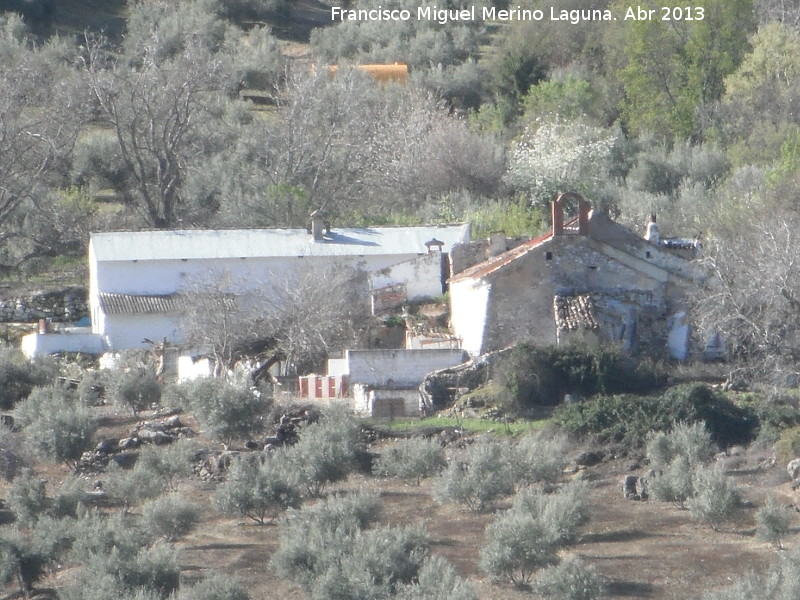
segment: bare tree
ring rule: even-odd
[[[325,266],[312,265],[287,275],[272,278],[272,286],[266,295],[265,325],[269,336],[286,357],[283,367],[284,374],[309,372],[320,365],[326,356],[333,351],[358,345],[368,324],[369,309],[367,304],[366,277],[364,273],[342,265],[333,264]]]
[[[51,196],[47,195],[48,188],[64,184],[65,162],[84,121],[86,103],[71,64],[75,51],[58,39],[37,48],[18,16],[0,14],[0,223],[2,227],[0,242],[25,238],[25,211],[20,212],[20,208],[41,213],[49,212]],[[13,252],[5,259],[18,264],[20,252]]]
[[[185,307],[182,322],[183,341],[192,347],[208,352],[213,355],[215,363],[215,376],[223,375],[231,369],[247,348],[252,346],[264,336],[264,326],[260,308],[264,301],[263,296],[258,290],[246,290],[244,281],[237,281],[229,272],[211,273],[206,277],[196,279],[188,283],[182,292]]]
[[[729,345],[734,369],[748,376],[761,379],[778,377],[785,383],[787,377],[796,378],[800,373],[797,368],[800,351],[800,332],[797,325],[800,314],[800,217],[793,211],[774,208],[760,213],[741,213],[732,221],[717,224],[716,236],[708,245],[706,263],[711,275],[707,285],[697,304],[696,314],[701,328],[708,335],[721,334]]]

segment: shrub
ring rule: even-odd
[[[517,443],[512,452],[513,457],[512,462],[517,487],[539,483],[551,484],[556,482],[562,475],[566,462],[566,452],[568,445],[567,436],[558,434],[552,435],[541,431],[522,437]]]
[[[589,519],[588,507],[586,503],[589,493],[589,485],[584,481],[573,481],[551,495],[536,491],[524,490],[515,496],[512,510],[526,514],[535,518],[542,524],[550,539],[560,544],[568,544],[574,542],[578,535],[579,530]]]
[[[8,489],[5,504],[14,514],[19,522],[28,525],[33,524],[36,520],[47,508],[47,503],[45,487],[45,481],[37,477],[33,471],[26,469],[14,479]]]
[[[800,456],[800,427],[792,427],[781,432],[779,439],[775,444],[775,451],[777,460],[781,463],[785,464]]]
[[[27,446],[24,442],[21,435],[15,432],[10,428],[0,424],[0,477],[8,481],[14,479],[22,469],[30,466],[31,462],[30,453]]]
[[[694,482],[695,494],[688,502],[689,510],[694,518],[715,530],[723,523],[731,518],[733,511],[739,502],[739,494],[731,478],[726,475],[722,466],[718,464],[710,467],[701,467],[695,473]]]
[[[160,483],[163,488],[174,491],[178,480],[189,476],[192,472],[192,463],[196,450],[196,444],[190,439],[180,439],[168,446],[161,446],[149,445],[142,448],[134,469],[145,472]]]
[[[5,345],[0,345],[0,409],[7,410],[12,409],[17,402],[27,397],[35,386],[43,386],[55,381],[58,374],[58,364],[48,357],[30,361],[16,348]]]
[[[184,587],[178,592],[176,600],[250,600],[250,596],[244,588],[233,579],[223,575],[215,574],[208,577],[202,581],[190,587]]]
[[[228,471],[226,481],[219,486],[212,498],[214,505],[223,512],[248,517],[261,524],[272,521],[282,512],[289,508],[297,508],[300,504],[299,490],[292,480],[292,474],[286,466],[283,452],[274,452],[263,457],[263,461],[258,461],[246,456],[235,461]]]
[[[486,530],[487,543],[481,551],[480,563],[482,568],[493,577],[510,580],[515,586],[523,586],[529,583],[534,573],[540,569],[558,562],[558,543],[540,520],[534,516],[518,510],[510,510],[495,520]]]
[[[458,575],[450,564],[442,558],[437,556],[429,556],[424,561],[419,571],[418,578],[416,582],[402,586],[397,596],[401,600],[477,600],[477,596],[472,586]]]
[[[154,537],[163,537],[167,542],[171,542],[190,533],[195,527],[199,521],[199,510],[197,506],[187,501],[183,496],[176,494],[170,494],[149,501],[142,506],[142,526]]]
[[[581,436],[592,435],[597,437],[598,441],[623,443],[630,447],[641,447],[652,432],[669,431],[676,422],[692,423],[704,421],[713,441],[722,445],[727,445],[750,442],[756,430],[757,422],[752,412],[742,409],[720,394],[701,384],[676,386],[658,396],[645,397],[625,395],[601,396],[559,407],[554,415],[554,422],[573,434]]]
[[[765,505],[758,509],[755,516],[757,526],[756,533],[758,538],[771,543],[782,549],[782,539],[789,533],[790,517],[786,510],[770,495]]]
[[[289,449],[286,455],[288,464],[298,478],[300,484],[311,497],[319,497],[327,485],[345,479],[354,467],[359,444],[360,428],[352,413],[342,410],[327,410],[319,422],[307,425],[300,430],[297,443]]]
[[[646,455],[655,474],[651,479],[649,489],[655,500],[673,502],[684,508],[687,500],[695,495],[695,471],[714,456],[714,448],[710,435],[702,422],[689,423],[676,423],[670,432],[656,432],[648,436]]]
[[[664,378],[641,364],[637,364],[620,352],[601,348],[584,350],[573,347],[540,347],[529,344],[520,344],[501,360],[496,370],[495,379],[507,392],[514,407],[523,410],[536,406],[550,406],[558,404],[567,393],[587,397],[597,394],[640,393],[652,390],[662,385]]]
[[[378,459],[374,468],[376,474],[410,480],[416,480],[416,484],[419,485],[421,478],[433,476],[447,466],[444,450],[438,441],[419,437],[415,437],[400,441],[384,451]]]
[[[31,537],[12,530],[5,530],[0,535],[0,581],[7,583],[16,582],[24,598],[30,598],[34,583],[40,579],[45,573],[45,567],[50,557],[41,549]]]
[[[116,404],[130,408],[136,417],[140,411],[148,409],[160,402],[162,393],[162,386],[157,380],[155,373],[143,368],[126,371],[116,371],[106,376],[108,393],[109,398]]]
[[[144,466],[136,465],[132,470],[126,471],[112,462],[107,468],[104,482],[104,489],[109,499],[122,506],[124,514],[141,501],[157,497],[162,494],[165,488],[164,481]]]
[[[247,439],[264,428],[263,418],[270,409],[270,402],[263,396],[243,386],[235,385],[220,378],[203,378],[175,386],[170,391],[170,401],[176,401],[186,410],[193,414],[206,432],[227,445],[236,439]]]
[[[648,489],[654,499],[665,502],[672,502],[683,508],[687,500],[695,494],[694,481],[694,469],[685,456],[677,456],[659,473],[651,478]]]
[[[32,449],[43,458],[63,462],[74,469],[82,454],[91,447],[92,439],[96,426],[94,416],[88,408],[77,403],[73,397],[62,388],[54,386],[47,388],[39,388],[27,399],[19,405],[17,412],[25,439]]]
[[[489,509],[497,500],[513,493],[514,489],[513,472],[509,465],[508,456],[508,446],[494,441],[481,441],[469,447],[463,461],[451,461],[447,468],[436,480],[434,486],[434,497],[439,503],[454,502],[463,504],[473,511],[483,511]]]
[[[56,518],[60,519],[66,517],[76,517],[79,511],[78,509],[84,501],[85,496],[84,483],[82,479],[78,477],[72,477],[63,481],[62,485],[53,500],[51,513]]]
[[[106,389],[109,377],[108,372],[95,370],[86,370],[83,373],[76,390],[80,402],[88,406],[93,406],[100,405],[106,394]]]
[[[354,495],[321,502],[316,505],[292,512],[281,526],[279,547],[273,556],[273,566],[279,574],[303,586],[313,599],[332,600],[344,598],[387,598],[417,578],[425,555],[428,540],[420,528],[386,527],[366,531],[365,526],[375,518],[378,504],[376,496]]]
[[[604,588],[601,579],[597,574],[593,567],[585,565],[581,560],[573,556],[568,556],[558,565],[544,569],[536,577],[532,586],[534,591],[543,598],[550,600],[595,600],[605,596]]]

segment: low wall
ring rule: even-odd
[[[420,400],[420,393],[418,389],[378,389],[356,383],[353,387],[353,408],[356,413],[374,418],[383,418],[387,419],[407,417],[416,417],[421,415]]]
[[[87,292],[86,288],[76,287],[51,291],[41,291],[13,297],[0,298],[0,322],[35,322],[41,319],[49,319],[54,322],[75,322],[89,315]]]
[[[49,334],[32,333],[23,337],[21,341],[21,351],[29,358],[39,355],[55,354],[63,352],[93,354],[101,355],[104,351],[102,335],[89,333],[71,333]]]

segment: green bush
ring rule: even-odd
[[[24,469],[12,482],[8,489],[5,501],[6,506],[13,512],[18,522],[31,526],[47,508],[45,481],[36,476],[34,472],[29,469]]]
[[[594,435],[600,442],[617,442],[635,448],[643,446],[648,435],[655,431],[669,431],[675,422],[691,423],[704,421],[713,441],[724,446],[748,442],[753,439],[758,423],[752,412],[737,406],[723,395],[703,384],[678,385],[657,396],[641,396],[625,395],[601,396],[558,407],[554,415],[554,422],[571,433],[580,436]]]
[[[426,555],[427,540],[420,528],[388,527],[365,529],[377,517],[378,497],[358,494],[352,496],[336,497],[299,510],[291,511],[280,527],[280,546],[273,556],[272,565],[280,575],[304,587],[312,598],[322,600],[335,600],[345,598],[377,599],[391,597],[416,580]]]
[[[477,596],[472,586],[458,575],[450,564],[442,558],[437,556],[429,556],[424,561],[419,571],[418,577],[416,582],[402,586],[397,596],[401,600],[477,600]]]
[[[351,412],[338,409],[327,409],[320,421],[305,426],[300,429],[297,443],[285,454],[289,467],[295,474],[299,483],[311,497],[319,497],[327,485],[344,480],[354,468],[360,447],[360,426]]]
[[[146,410],[159,403],[162,395],[162,386],[157,380],[155,373],[143,368],[126,371],[115,371],[106,376],[106,382],[108,395],[115,404],[130,408],[136,417],[140,411]]]
[[[512,467],[517,487],[539,483],[550,484],[557,482],[560,478],[566,465],[566,453],[568,446],[567,436],[558,434],[554,435],[544,431],[540,431],[522,437],[512,449]]]
[[[490,509],[497,500],[510,495],[514,492],[514,475],[509,456],[509,447],[501,442],[484,440],[469,446],[462,461],[452,460],[445,471],[434,482],[434,498],[441,503],[454,502],[466,505],[472,511],[484,511]]]
[[[300,492],[298,487],[293,481],[293,474],[287,466],[285,459],[285,452],[277,451],[263,457],[263,461],[255,460],[249,456],[239,457],[228,470],[226,480],[217,489],[212,498],[214,506],[225,513],[248,517],[261,524],[271,522],[282,512],[289,508],[297,508],[300,504]]]
[[[422,478],[433,476],[447,466],[443,448],[438,441],[419,437],[413,437],[408,439],[399,441],[390,447],[383,450],[374,467],[374,472],[380,475],[400,478],[408,480],[415,480],[418,486]]]
[[[215,574],[210,576],[198,583],[189,587],[182,587],[178,593],[176,600],[250,600],[250,596],[244,588],[233,579],[223,575]]]
[[[23,429],[23,434],[29,446],[42,458],[65,463],[74,469],[82,454],[91,447],[93,434],[96,428],[96,421],[90,409],[80,404],[68,390],[59,386],[50,386],[34,390],[27,399],[19,404],[16,411],[17,418]]]
[[[577,539],[580,527],[584,525],[589,519],[587,500],[589,496],[589,487],[587,482],[578,480],[567,484],[554,493],[547,494],[540,491],[524,490],[515,496],[512,510],[527,514],[535,518],[541,523],[549,538],[561,545],[573,543]]]
[[[146,445],[140,451],[134,470],[144,471],[156,481],[160,482],[163,488],[174,491],[178,481],[191,475],[192,471],[192,462],[197,449],[194,441],[190,439],[180,439],[167,446]]]
[[[717,464],[709,467],[701,467],[695,472],[694,481],[694,496],[687,501],[692,517],[716,530],[722,524],[730,519],[740,499],[739,493],[732,479],[726,475],[721,464]]]
[[[221,378],[208,377],[173,386],[166,393],[165,401],[177,404],[195,416],[203,429],[213,437],[227,444],[236,439],[247,439],[264,429],[263,419],[270,410],[270,401],[265,397],[243,386],[233,384]]]
[[[757,525],[756,533],[758,538],[771,543],[782,549],[782,541],[790,530],[790,516],[785,508],[780,505],[771,495],[763,506],[757,510],[755,517]]]
[[[171,542],[190,533],[199,522],[199,510],[197,506],[187,501],[182,495],[170,494],[146,502],[141,508],[141,524],[149,533],[153,537],[163,537],[167,542]]]
[[[573,556],[568,556],[558,565],[544,569],[537,575],[532,585],[533,590],[541,597],[550,600],[595,600],[605,596],[604,586],[601,579],[597,574],[593,567],[585,565],[580,559]]]
[[[637,362],[618,351],[599,348],[585,350],[572,347],[540,347],[529,344],[519,344],[496,367],[495,379],[506,391],[513,407],[521,411],[537,406],[551,406],[559,404],[567,393],[585,398],[597,394],[640,393],[651,391],[663,385],[665,378],[643,364]]]
[[[5,345],[0,345],[0,410],[11,410],[17,402],[27,397],[35,386],[44,386],[53,383],[58,375],[58,364],[48,357],[40,358],[30,362],[18,349]]]
[[[487,541],[481,552],[480,565],[487,573],[495,578],[508,580],[516,586],[523,586],[528,584],[535,573],[540,569],[558,563],[558,542],[552,537],[543,523],[533,515],[520,511],[511,510],[498,517],[486,530]]]
[[[0,477],[8,481],[14,479],[24,468],[29,467],[32,461],[32,457],[27,445],[24,441],[23,436],[10,428],[0,424]]]

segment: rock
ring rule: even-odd
[[[119,450],[127,450],[137,448],[140,444],[139,439],[134,437],[130,437],[128,438],[124,438],[119,441],[118,446]]]
[[[147,443],[152,443],[156,445],[166,445],[172,443],[173,439],[171,436],[162,431],[154,431],[149,429],[145,429],[140,431],[138,435],[140,440]]]
[[[623,498],[631,500],[638,500],[640,499],[636,489],[637,485],[638,477],[634,475],[628,475],[624,477],[622,482]]]
[[[800,458],[796,458],[791,461],[787,464],[787,472],[789,476],[793,481],[797,479],[800,474]]]
[[[163,423],[165,427],[169,429],[181,428],[183,425],[180,419],[179,415],[174,415],[166,419]]]
[[[576,464],[580,466],[590,467],[599,464],[603,460],[604,456],[602,452],[596,451],[589,451],[580,454],[575,460]]]
[[[95,448],[95,452],[105,454],[112,454],[118,446],[119,442],[115,440],[103,440],[97,444]]]

